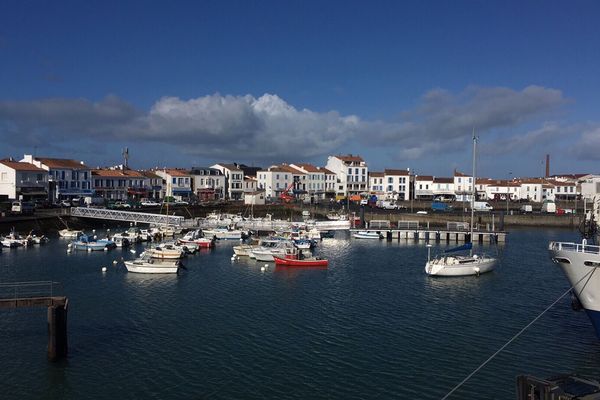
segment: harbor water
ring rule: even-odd
[[[500,263],[494,272],[477,277],[433,278],[423,273],[428,251],[423,242],[357,240],[341,233],[318,244],[317,254],[331,261],[327,269],[278,268],[248,259],[231,260],[233,242],[219,242],[215,249],[187,257],[183,274],[154,276],[127,273],[122,263],[114,266],[112,261],[136,257],[128,250],[66,253],[67,241],[52,236],[50,244],[24,249],[4,249],[0,255],[0,282],[53,280],[62,283],[59,292],[69,297],[68,325],[69,353],[67,360],[53,363],[46,359],[46,309],[1,310],[0,330],[2,399],[407,399],[439,399],[443,396],[570,287],[557,266],[550,261],[546,248],[550,240],[579,241],[576,231],[527,229],[512,231],[503,247],[484,246],[487,253],[498,254]],[[527,373],[545,377],[565,372],[597,377],[600,370],[600,344],[585,314],[571,311],[568,295],[456,392],[452,399],[514,399],[516,375]],[[438,244],[433,251],[447,246]]]

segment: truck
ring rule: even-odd
[[[85,206],[90,207],[99,206],[103,206],[104,204],[104,197],[87,196],[85,197],[84,198],[84,202]]]
[[[437,212],[442,212],[451,211],[453,206],[449,204],[444,202],[439,201],[435,201],[431,203],[431,207],[432,211]]]
[[[521,213],[531,213],[533,212],[533,208],[532,205],[522,205],[520,209]]]
[[[475,201],[473,204],[473,210],[476,211],[485,211],[485,212],[494,210],[493,209],[493,207],[488,203],[484,201]]]
[[[549,200],[545,200],[542,205],[541,211],[544,213],[556,213],[556,205],[554,202],[554,201]]]

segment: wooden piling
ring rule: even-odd
[[[50,305],[47,310],[48,322],[48,358],[52,361],[56,361],[66,357],[68,352],[67,331],[67,319],[68,301],[66,301],[64,305]]]

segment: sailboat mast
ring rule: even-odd
[[[473,243],[473,236],[474,214],[474,205],[476,194],[476,146],[477,140],[475,135],[474,128],[473,129],[472,135],[473,145],[472,176],[473,181],[472,184],[471,207],[471,213],[470,234],[470,238],[471,244],[470,255],[472,256],[473,251],[472,247]]]

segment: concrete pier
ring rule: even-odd
[[[396,240],[407,240],[437,242],[454,242],[459,243],[470,241],[470,232],[443,230],[435,231],[427,229],[391,229],[387,230],[377,229],[350,229],[351,233],[360,231],[379,232],[389,241]],[[473,234],[473,242],[478,243],[505,243],[508,232],[500,231],[475,231]]]

